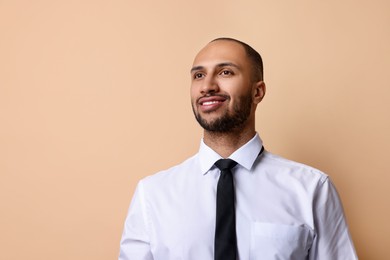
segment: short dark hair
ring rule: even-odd
[[[244,47],[246,53],[252,65],[253,71],[253,80],[258,81],[262,81],[264,77],[263,73],[263,63],[261,55],[254,49],[249,45],[243,42],[233,38],[223,37],[219,38],[217,38],[211,41],[212,42],[221,40],[232,41],[237,43]]]

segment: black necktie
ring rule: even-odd
[[[220,159],[215,164],[221,171],[220,177],[218,182],[217,191],[217,201],[215,240],[215,249],[214,260],[235,260],[236,258],[237,245],[236,240],[235,215],[234,194],[234,187],[233,178],[231,170],[238,163],[230,159]]]

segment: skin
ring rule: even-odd
[[[233,116],[235,112],[235,108],[241,108],[246,102],[250,102],[249,116],[242,123],[228,131],[211,131],[204,128],[204,133],[203,138],[205,143],[225,159],[243,145],[253,138],[256,133],[255,128],[255,113],[257,106],[264,97],[266,88],[264,81],[254,81],[252,74],[252,67],[243,46],[233,41],[223,40],[219,40],[207,44],[195,57],[191,71],[191,91],[190,89],[192,107],[195,115],[201,117],[207,123],[211,124],[217,120],[225,116]]]

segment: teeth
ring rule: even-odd
[[[219,103],[219,101],[206,101],[208,102],[203,102],[203,105],[209,105],[217,103]]]

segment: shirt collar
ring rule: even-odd
[[[229,158],[235,161],[240,165],[248,170],[250,170],[256,159],[262,147],[262,141],[257,132],[254,137],[244,145],[237,150],[228,157]],[[199,153],[200,167],[203,174],[206,174],[213,166],[216,161],[223,158],[203,142],[205,141],[202,138],[200,145]]]

